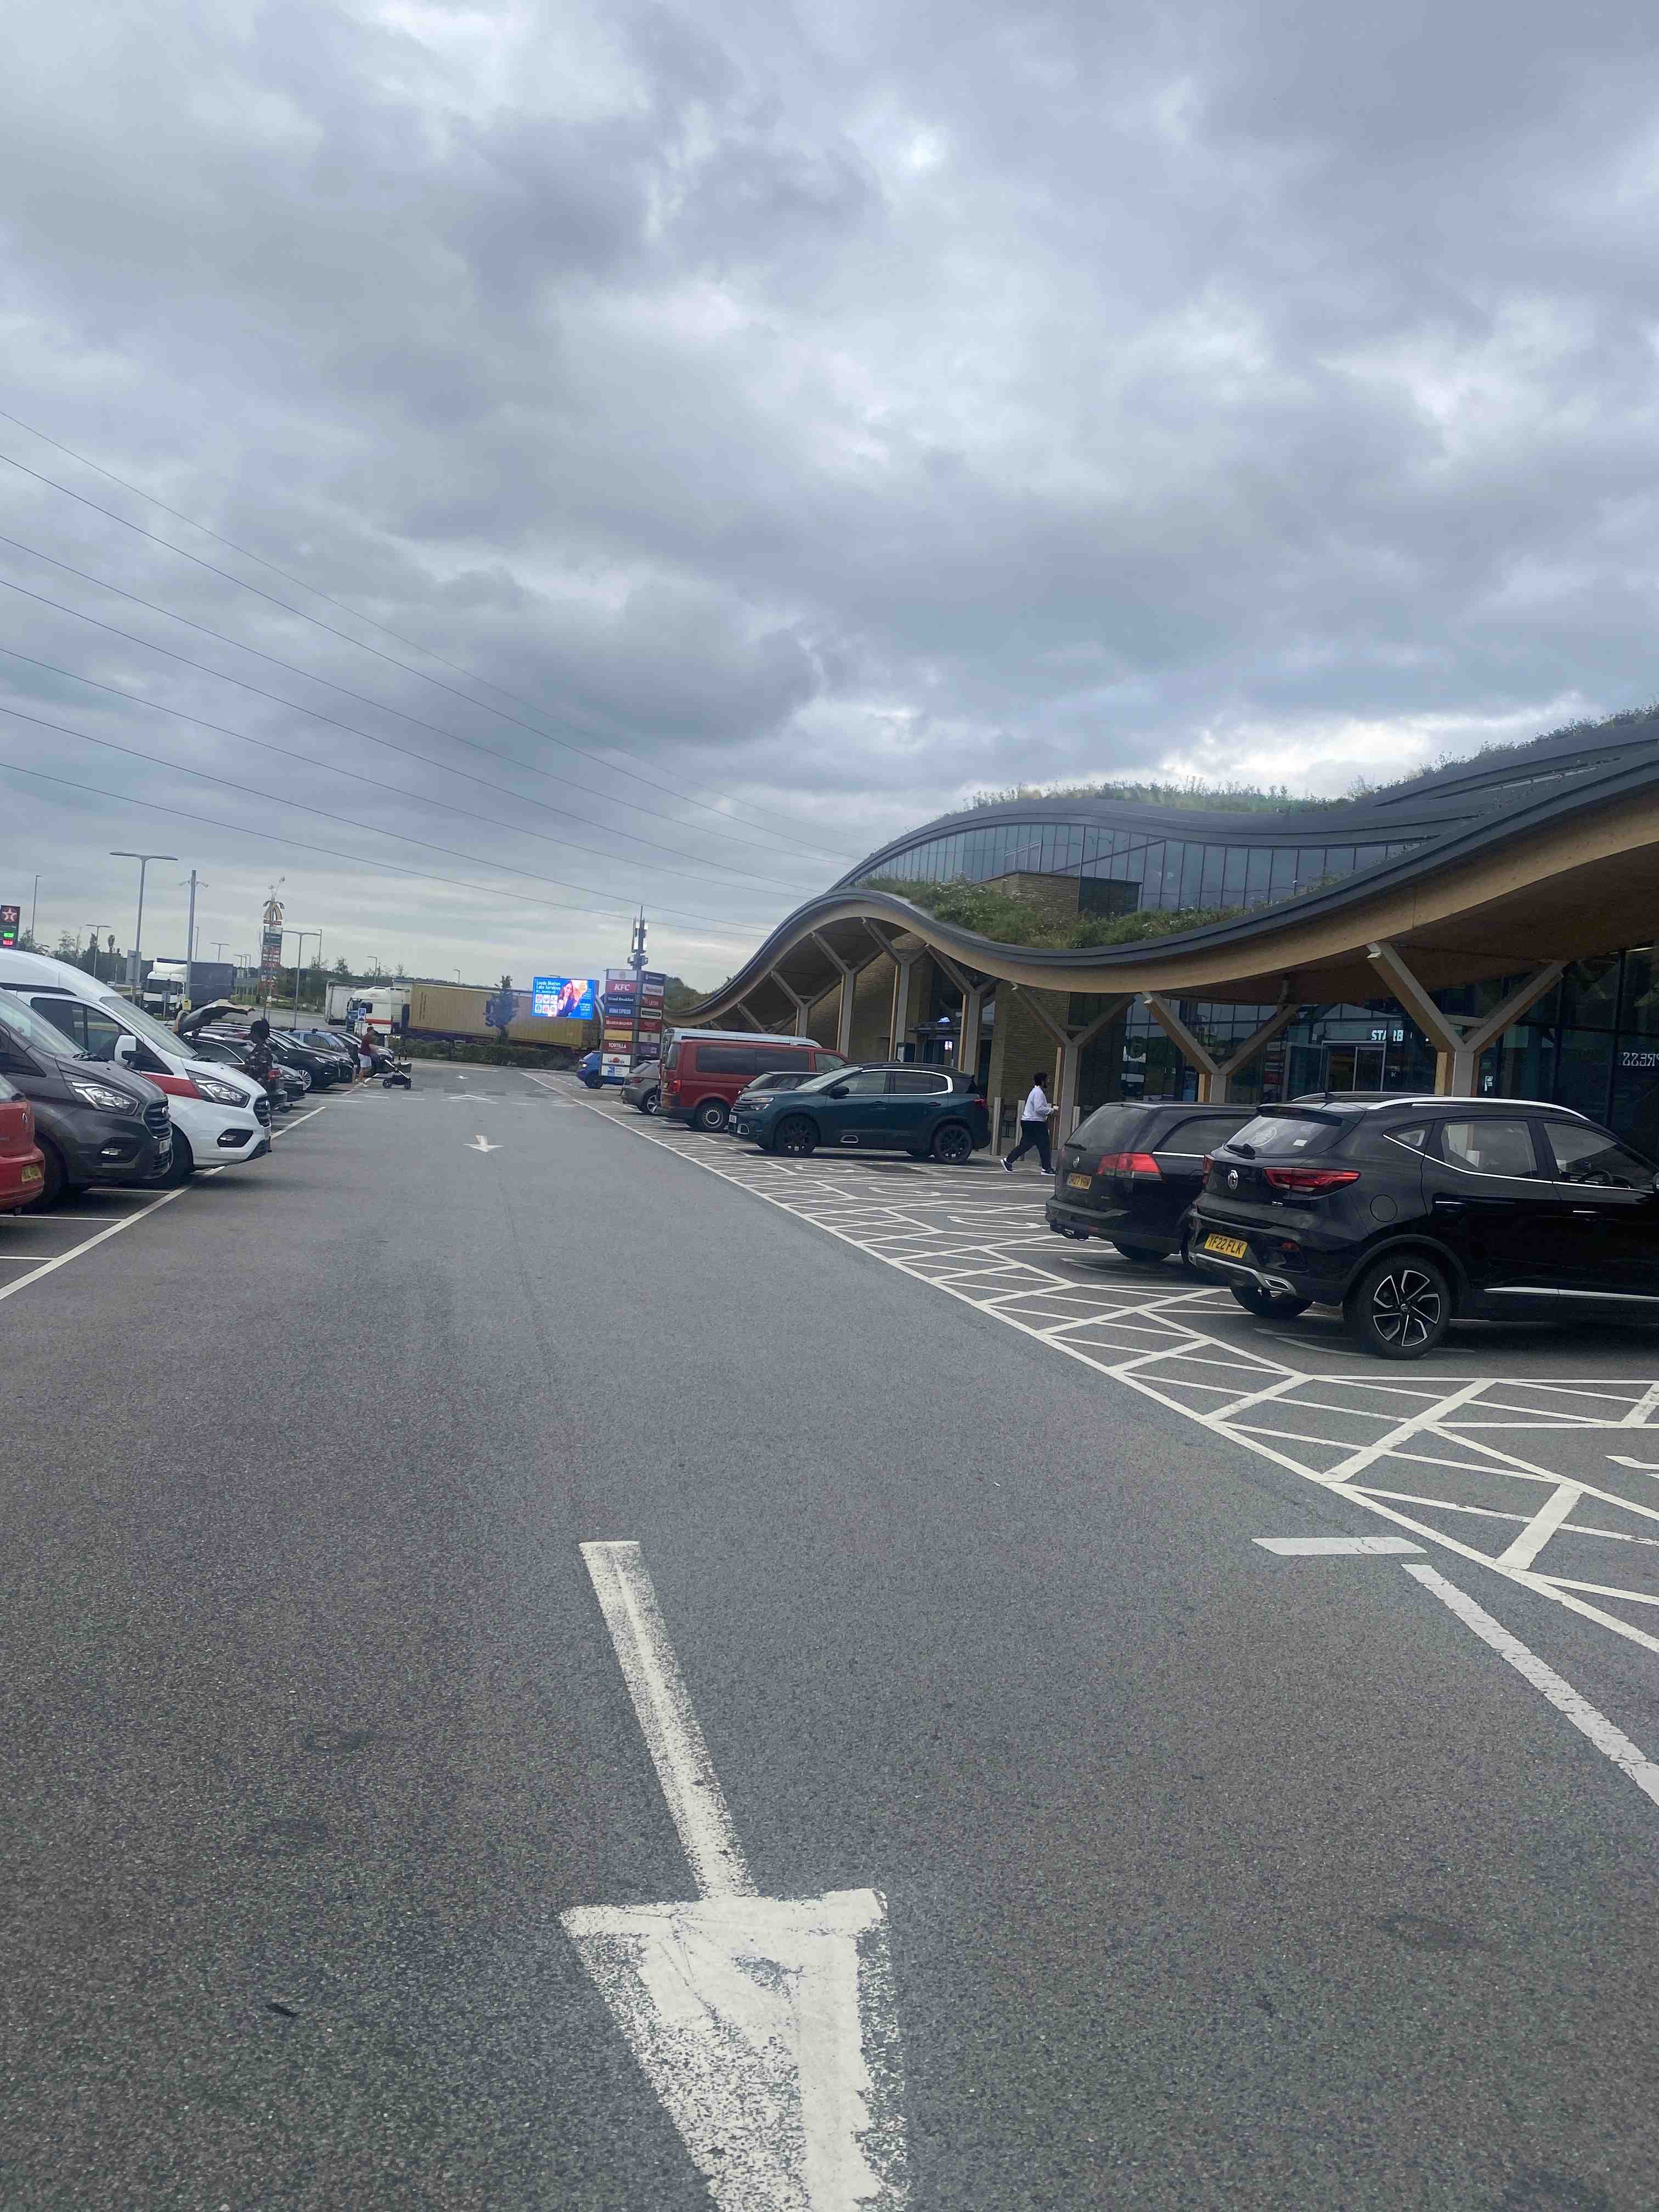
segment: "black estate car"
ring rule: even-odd
[[[1132,1261],[1156,1264],[1184,1246],[1183,1217],[1201,1188],[1205,1158],[1252,1119],[1255,1109],[1164,1102],[1127,1102],[1105,1104],[1083,1121],[1061,1148],[1046,1213],[1051,1230],[1079,1241],[1101,1237]]]
[[[1380,1357],[1408,1360],[1432,1350],[1453,1318],[1629,1313],[1659,1317],[1659,1194],[1654,1162],[1571,1109],[1525,1100],[1352,1095],[1264,1109],[1215,1152],[1189,1220],[1188,1254],[1198,1270],[1228,1283],[1238,1302],[1257,1314],[1293,1316],[1312,1304],[1340,1304],[1357,1343]]]

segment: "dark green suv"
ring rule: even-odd
[[[990,1142],[988,1112],[984,1100],[963,1076],[940,1066],[880,1064],[845,1066],[813,1078],[791,1091],[766,1099],[748,1121],[747,1133],[765,1151],[799,1157],[810,1156],[817,1149],[904,1152],[946,1162],[964,1162]]]

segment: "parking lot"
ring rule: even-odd
[[[890,2208],[1343,2205],[1641,2212],[1658,2146],[1645,2087],[1656,1800],[1659,1337],[1473,1328],[1417,1365],[1364,1362],[1320,1310],[1285,1327],[1247,1316],[1224,1291],[1048,1232],[1039,1174],[836,1154],[790,1161],[647,1118],[568,1077],[458,1064],[329,1097],[277,1124],[274,1157],[161,1194],[93,1193],[56,1214],[0,1221],[0,1319],[14,1391],[0,1642],[21,1783],[0,1824],[0,1876],[18,1907],[0,2017],[13,2058],[0,2089],[0,2195],[21,2207],[362,2205],[696,2212],[732,2130],[780,2134],[653,2051],[619,1960],[671,1929],[671,1996],[771,2020],[797,1962],[854,1911],[871,1972],[870,2057]]]
[[[1134,1267],[1099,1241],[1080,1248],[1048,1232],[1042,1213],[1048,1181],[1030,1170],[1006,1178],[986,1154],[957,1170],[891,1158],[774,1158],[734,1139],[647,1119],[611,1098],[588,1100],[589,1109],[942,1292],[1317,1485],[1341,1490],[1386,1523],[1508,1578],[1650,1651],[1659,1650],[1659,1329],[1602,1324],[1570,1328],[1467,1323],[1431,1358],[1404,1367],[1363,1358],[1346,1339],[1338,1312],[1318,1308],[1290,1324],[1253,1320],[1224,1289],[1194,1282],[1175,1266]]]

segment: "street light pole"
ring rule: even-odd
[[[40,876],[37,872],[33,878],[31,909],[30,935],[32,942],[35,939],[38,915],[38,892]]]
[[[307,928],[293,931],[299,941],[294,972],[294,991],[293,1009],[296,1028],[299,1007],[300,975],[304,939],[308,936],[315,936],[318,940],[318,958],[320,963],[321,930]]]
[[[198,884],[198,872],[193,866],[187,884],[190,894],[187,926],[185,998],[194,1006],[193,968],[196,956],[196,901],[198,890],[211,887],[204,884]]]
[[[110,857],[134,857],[140,860],[141,869],[134,950],[132,958],[134,988],[142,994],[142,930],[146,872],[150,860],[177,860],[179,856],[165,854],[146,854],[112,849]]]

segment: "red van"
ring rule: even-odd
[[[777,1070],[797,1069],[815,1074],[846,1065],[843,1056],[805,1037],[753,1032],[689,1030],[673,1034],[661,1064],[659,1115],[679,1119],[699,1129],[714,1133],[725,1130],[734,1100],[757,1075]]]

